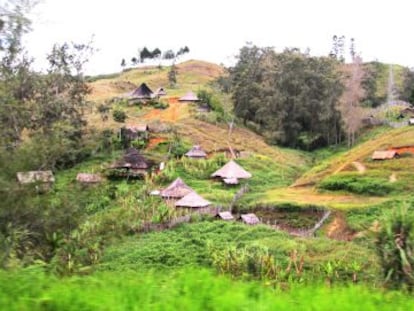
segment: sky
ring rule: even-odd
[[[122,57],[129,61],[142,47],[178,50],[182,46],[190,47],[190,53],[183,58],[199,59],[229,66],[233,64],[240,48],[249,42],[261,47],[273,47],[280,52],[286,47],[297,47],[303,50],[310,49],[311,56],[327,55],[331,49],[333,35],[344,35],[349,39],[354,37],[357,52],[361,54],[364,61],[378,60],[384,62],[414,67],[414,44],[411,34],[413,21],[414,2],[410,0],[281,0],[159,0],[153,1],[131,0],[42,0],[31,13],[33,31],[26,35],[25,41],[29,55],[35,58],[36,69],[45,69],[45,57],[55,43],[71,42],[82,43],[90,41],[93,36],[93,45],[97,50],[91,58],[86,68],[86,74],[102,74],[120,71]]]

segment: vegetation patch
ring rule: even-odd
[[[329,176],[331,177],[326,178],[319,184],[319,188],[328,190],[337,191],[345,191],[358,194],[365,195],[370,196],[368,195],[384,196],[391,193],[395,189],[394,185],[389,183],[387,179],[382,179],[366,176],[362,176],[357,173],[350,172]]]

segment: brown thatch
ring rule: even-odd
[[[17,175],[17,179],[20,184],[21,184],[42,183],[49,184],[54,183],[55,180],[52,171],[49,170],[45,171],[36,171],[18,172]]]
[[[195,158],[199,159],[202,158],[206,158],[207,155],[205,151],[203,150],[202,150],[201,146],[197,145],[194,145],[191,150],[190,150],[184,155],[190,158]]]
[[[234,220],[234,218],[230,211],[223,211],[225,212],[221,212],[217,214],[217,217],[223,220],[230,221],[230,220]]]
[[[87,184],[92,183],[98,183],[102,181],[102,177],[101,176],[97,174],[83,173],[78,173],[76,179],[78,182]]]
[[[123,168],[137,170],[137,169],[141,170],[145,170],[149,169],[152,165],[153,164],[152,162],[148,160],[142,155],[134,148],[128,148],[126,152],[123,156],[122,159],[120,159],[111,165],[110,168]]]
[[[183,96],[179,98],[179,101],[182,102],[195,102],[199,101],[198,97],[192,92],[190,91],[188,92]]]
[[[231,160],[221,168],[212,174],[211,177],[219,177],[225,179],[247,179],[252,177],[252,175],[232,160]]]
[[[137,124],[133,125],[126,125],[124,128],[129,131],[135,133],[143,132],[147,132],[149,129],[148,125],[146,124]]]
[[[130,95],[130,99],[150,99],[153,97],[153,93],[151,89],[144,83],[142,83],[139,87],[134,90]]]
[[[167,93],[163,87],[161,87],[157,89],[155,93],[155,96],[161,97],[159,96],[166,96],[167,94]]]
[[[260,221],[256,215],[252,213],[248,213],[250,214],[242,214],[240,217],[241,220],[246,224],[251,225],[255,225],[260,223]]]
[[[386,151],[374,151],[373,156],[372,154],[372,159],[375,160],[381,160],[392,159],[399,156],[398,152],[397,152],[394,150],[390,150]]]
[[[168,187],[161,191],[161,195],[163,198],[172,199],[180,199],[192,192],[194,192],[194,190],[183,182],[181,178],[177,178],[174,182],[171,183]]]
[[[414,108],[409,107],[402,109],[400,112],[401,115],[407,116],[414,117]]]
[[[211,202],[208,201],[203,198],[195,192],[191,192],[175,203],[175,206],[178,207],[199,208],[211,206]]]

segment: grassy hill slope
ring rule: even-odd
[[[195,60],[191,60],[176,65],[178,73],[177,76],[177,85],[173,88],[169,87],[168,75],[171,66],[165,67],[148,66],[125,70],[119,74],[111,75],[107,78],[99,79],[89,84],[92,89],[90,96],[90,100],[96,101],[100,102],[113,97],[122,95],[132,90],[144,82],[154,91],[159,87],[164,87],[167,92],[168,96],[179,96],[190,90],[197,91],[200,86],[206,88],[208,83],[218,77],[224,72],[224,68],[218,65],[203,61]]]

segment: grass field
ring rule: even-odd
[[[385,291],[358,285],[328,287],[322,284],[305,285],[287,284],[283,288],[273,287],[272,283],[245,282],[218,275],[206,269],[186,269],[158,272],[154,271],[140,272],[133,271],[97,273],[87,276],[59,279],[45,274],[38,268],[33,267],[16,273],[0,271],[0,309],[6,311],[38,311],[53,310],[72,311],[105,310],[109,311],[132,310],[249,310],[263,310],[328,311],[332,310],[343,311],[363,310],[368,311],[380,310],[405,311],[413,309],[414,298],[401,292]]]

